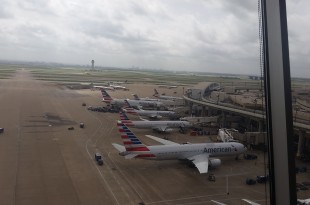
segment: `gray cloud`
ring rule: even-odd
[[[56,0],[20,0],[12,1],[2,0],[0,10],[0,51],[3,59],[54,61],[63,63],[86,64],[95,59],[97,65],[128,67],[134,66],[175,70],[185,70],[253,74],[259,74],[259,50],[257,0],[173,0],[165,1],[131,0],[123,1],[95,0],[86,3],[81,0],[70,0],[66,1]],[[288,19],[292,76],[310,76],[308,69],[309,62],[308,58],[310,51],[308,34],[310,30],[309,22],[310,16],[308,12],[310,5],[307,0],[288,0]]]

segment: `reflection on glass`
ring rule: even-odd
[[[309,141],[310,117],[310,87],[309,62],[306,57],[309,53],[309,51],[302,48],[310,42],[304,31],[309,28],[307,24],[306,26],[303,22],[310,18],[306,11],[310,6],[309,1],[303,1],[295,2],[287,1],[288,23],[289,42],[290,50],[290,57],[291,77],[292,85],[291,89],[292,93],[292,106],[294,129],[294,145],[296,170],[296,188],[298,201],[306,204],[310,202],[310,196],[309,185],[310,177],[308,173],[310,158],[310,145]]]
[[[74,204],[82,203],[123,204],[245,204],[253,202],[260,204],[269,204],[269,182],[268,141],[266,133],[265,99],[263,72],[262,30],[260,1],[241,0],[237,1],[222,0],[210,1],[95,1],[90,4],[78,0],[69,2],[53,1],[40,3],[33,1],[14,3],[7,1],[0,11],[0,22],[3,27],[0,31],[2,56],[0,78],[0,97],[7,99],[10,93],[19,97],[22,89],[30,92],[21,98],[14,98],[18,105],[3,100],[0,105],[15,110],[18,106],[16,117],[20,126],[11,128],[20,139],[10,142],[23,151],[16,153],[14,164],[20,165],[1,170],[0,182],[13,172],[14,178],[5,184],[7,194],[0,190],[0,199],[18,203],[28,200],[39,205],[44,195],[52,202],[59,200]],[[305,70],[294,73],[294,64],[303,60],[296,57],[297,61],[292,61],[293,80],[292,89],[295,130],[295,143],[298,169],[297,180],[299,187],[308,187],[307,162],[310,158],[309,147],[309,130],[300,127],[309,126],[309,80],[302,78]],[[124,143],[115,121],[120,119],[118,112],[128,97],[132,107],[155,111],[142,117],[155,124],[154,120],[175,120],[173,129],[166,124],[148,129],[130,128],[130,132],[124,128],[127,134],[136,136],[133,141]],[[135,153],[126,149],[126,143],[144,144],[148,146],[161,144],[146,137],[149,133],[191,149],[181,151],[177,148],[165,149],[171,145],[163,145],[159,152]],[[163,106],[143,107],[141,100],[152,102],[160,102]],[[180,119],[192,123],[190,128],[176,126]],[[225,154],[238,148],[235,143],[241,143],[242,154]],[[299,198],[309,198],[309,191],[300,189],[298,193]],[[207,143],[204,148],[195,149],[193,143]],[[177,115],[167,117],[161,111],[174,111]],[[171,158],[174,160],[144,160],[139,158]],[[8,163],[3,156],[0,161],[0,167],[6,167]],[[30,158],[43,155],[49,147],[49,160],[44,157]],[[102,162],[95,161],[93,156],[102,156]],[[135,121],[141,120],[137,116],[127,115]],[[35,166],[27,166],[21,162],[31,162]],[[7,115],[3,115],[0,122],[5,123]],[[140,99],[140,103],[132,100],[135,93],[135,100]],[[67,189],[63,192],[57,192],[63,187]],[[298,51],[297,46],[292,45],[294,51]],[[31,111],[38,101],[38,107]],[[111,146],[112,142],[121,145]],[[38,178],[32,173],[38,173]]]

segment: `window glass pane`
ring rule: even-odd
[[[296,158],[295,157],[296,171],[296,181],[297,197],[299,201],[305,200],[310,198],[309,185],[310,178],[308,172],[310,157],[309,137],[310,119],[310,85],[309,58],[308,60],[309,49],[303,46],[309,44],[309,39],[306,33],[310,28],[310,27],[306,22],[310,17],[307,11],[310,7],[309,1],[287,1],[288,21],[289,44],[290,48],[290,60],[292,88],[292,101],[294,129],[294,147]]]
[[[238,0],[216,0],[106,1],[98,0],[87,2],[81,0],[59,1],[15,1],[3,0],[0,9],[0,168],[0,200],[5,204],[142,204],[248,204],[252,202],[269,205],[268,146],[266,134],[264,79],[260,1]],[[296,67],[296,77],[294,70],[293,93],[294,121],[307,124],[309,120],[308,110],[309,94],[309,81],[302,78],[307,71],[306,64],[298,64],[309,53],[297,46],[307,44],[303,40],[308,35],[304,34],[292,48],[293,54],[292,67]],[[300,148],[298,166],[302,168],[308,165],[302,159],[307,159],[308,139],[304,138],[304,145],[297,144],[300,133],[307,136],[308,132],[296,132],[296,149]],[[307,181],[308,174],[298,174],[298,182]],[[302,18],[292,14],[295,19],[292,24],[298,24]],[[301,197],[306,199],[308,191],[299,191]],[[127,106],[126,113],[119,114],[123,106]],[[295,12],[305,4],[300,1]],[[144,135],[153,135],[160,138],[148,137]]]

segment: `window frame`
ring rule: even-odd
[[[267,133],[268,137],[269,157],[269,161],[270,167],[269,172],[270,176],[270,204],[286,205],[287,204],[296,204],[297,200],[296,188],[295,159],[293,147],[293,120],[292,109],[291,86],[288,37],[286,7],[286,0],[262,0],[262,16],[264,60],[264,74],[266,113]]]

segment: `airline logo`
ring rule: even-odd
[[[219,153],[228,152],[232,152],[232,148],[230,147],[220,147],[218,148],[204,148],[204,152],[207,153]],[[237,151],[236,147],[234,150]]]
[[[103,89],[101,89],[102,97],[103,95],[103,100],[101,101],[107,102],[111,102],[113,100],[109,94]]]
[[[124,108],[126,109],[130,109],[128,108],[134,109],[132,107],[127,100],[124,100]]]
[[[121,137],[123,141],[123,143],[126,149],[126,151],[134,152],[140,154],[136,157],[141,158],[155,158],[157,157],[153,154],[151,154],[151,153],[147,146],[146,146],[138,139],[134,133],[130,131],[130,130],[125,124],[121,123],[117,123],[118,128],[121,135]]]
[[[120,117],[121,123],[127,124],[125,125],[127,126],[134,126],[134,124],[132,122],[127,116],[124,112],[120,112]]]

